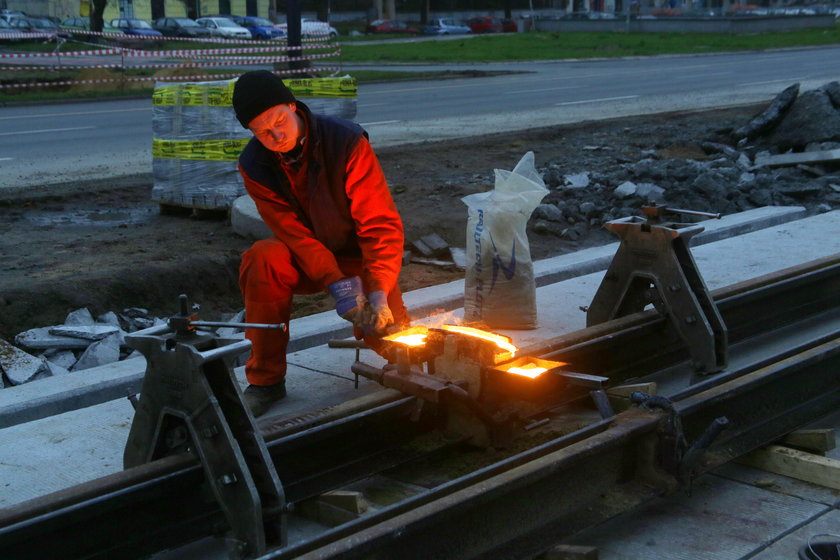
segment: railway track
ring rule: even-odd
[[[413,496],[329,530],[269,552],[265,558],[394,558],[471,558],[528,557],[569,534],[689,483],[690,479],[836,410],[840,402],[840,261],[837,255],[713,292],[714,299],[729,331],[729,364],[725,370],[710,376],[696,376],[683,343],[654,310],[638,313],[522,349],[522,353],[572,363],[576,371],[609,378],[611,385],[656,381],[660,396],[608,418],[597,416],[586,391],[571,391],[562,402],[535,412],[532,421],[541,423],[530,446],[516,447],[509,456],[454,477],[450,471],[420,477],[437,482]],[[202,490],[203,471],[192,455],[178,454],[0,511],[0,558],[135,558],[224,532],[225,516]],[[452,442],[435,446],[417,445],[435,429],[434,414],[417,416],[416,398],[384,390],[373,396],[302,420],[270,426],[263,434],[289,503],[296,504],[378,473],[405,475],[444,447],[454,454]]]

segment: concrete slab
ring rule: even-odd
[[[714,470],[716,475],[736,482],[759,487],[778,493],[795,496],[828,506],[832,506],[840,500],[840,490],[827,488],[748,466],[731,463]]]
[[[122,453],[133,417],[133,408],[126,398],[55,416],[0,431],[0,507],[5,507],[122,470]]]
[[[692,496],[688,498],[682,493],[656,500],[639,510],[620,515],[607,522],[583,531],[564,541],[569,544],[597,546],[600,560],[634,560],[652,558],[666,558],[670,560],[735,560],[744,558],[801,526],[804,520],[814,520],[830,511],[826,505],[799,498],[767,491],[707,474],[694,482]],[[791,556],[772,556],[772,558],[796,558],[795,554]]]
[[[798,558],[798,552],[801,547],[808,544],[815,536],[828,534],[840,539],[840,510],[832,509],[814,517],[796,530],[784,536],[779,540],[771,545],[757,555],[753,556],[753,560],[774,560]],[[819,542],[818,539],[812,542]]]

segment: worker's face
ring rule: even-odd
[[[302,133],[302,121],[295,111],[297,106],[292,103],[279,105],[270,108],[251,120],[248,127],[256,137],[267,149],[278,152],[288,152],[295,147]]]

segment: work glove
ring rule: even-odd
[[[349,321],[359,328],[363,327],[365,323],[365,310],[368,304],[368,301],[364,294],[362,282],[358,276],[345,278],[329,284],[328,289],[329,292],[336,302],[336,312],[343,318]]]
[[[394,318],[387,302],[387,297],[384,291],[374,291],[368,294],[368,306],[366,310],[364,330],[378,336],[383,336],[386,332],[386,328],[394,324]]]

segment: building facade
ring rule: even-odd
[[[162,17],[199,17],[218,14],[229,14],[268,17],[270,0],[108,0],[104,14],[105,21],[120,17],[137,18],[149,21]],[[0,7],[21,10],[31,15],[40,15],[53,16],[62,19],[69,17],[89,15],[90,0],[0,0]]]

